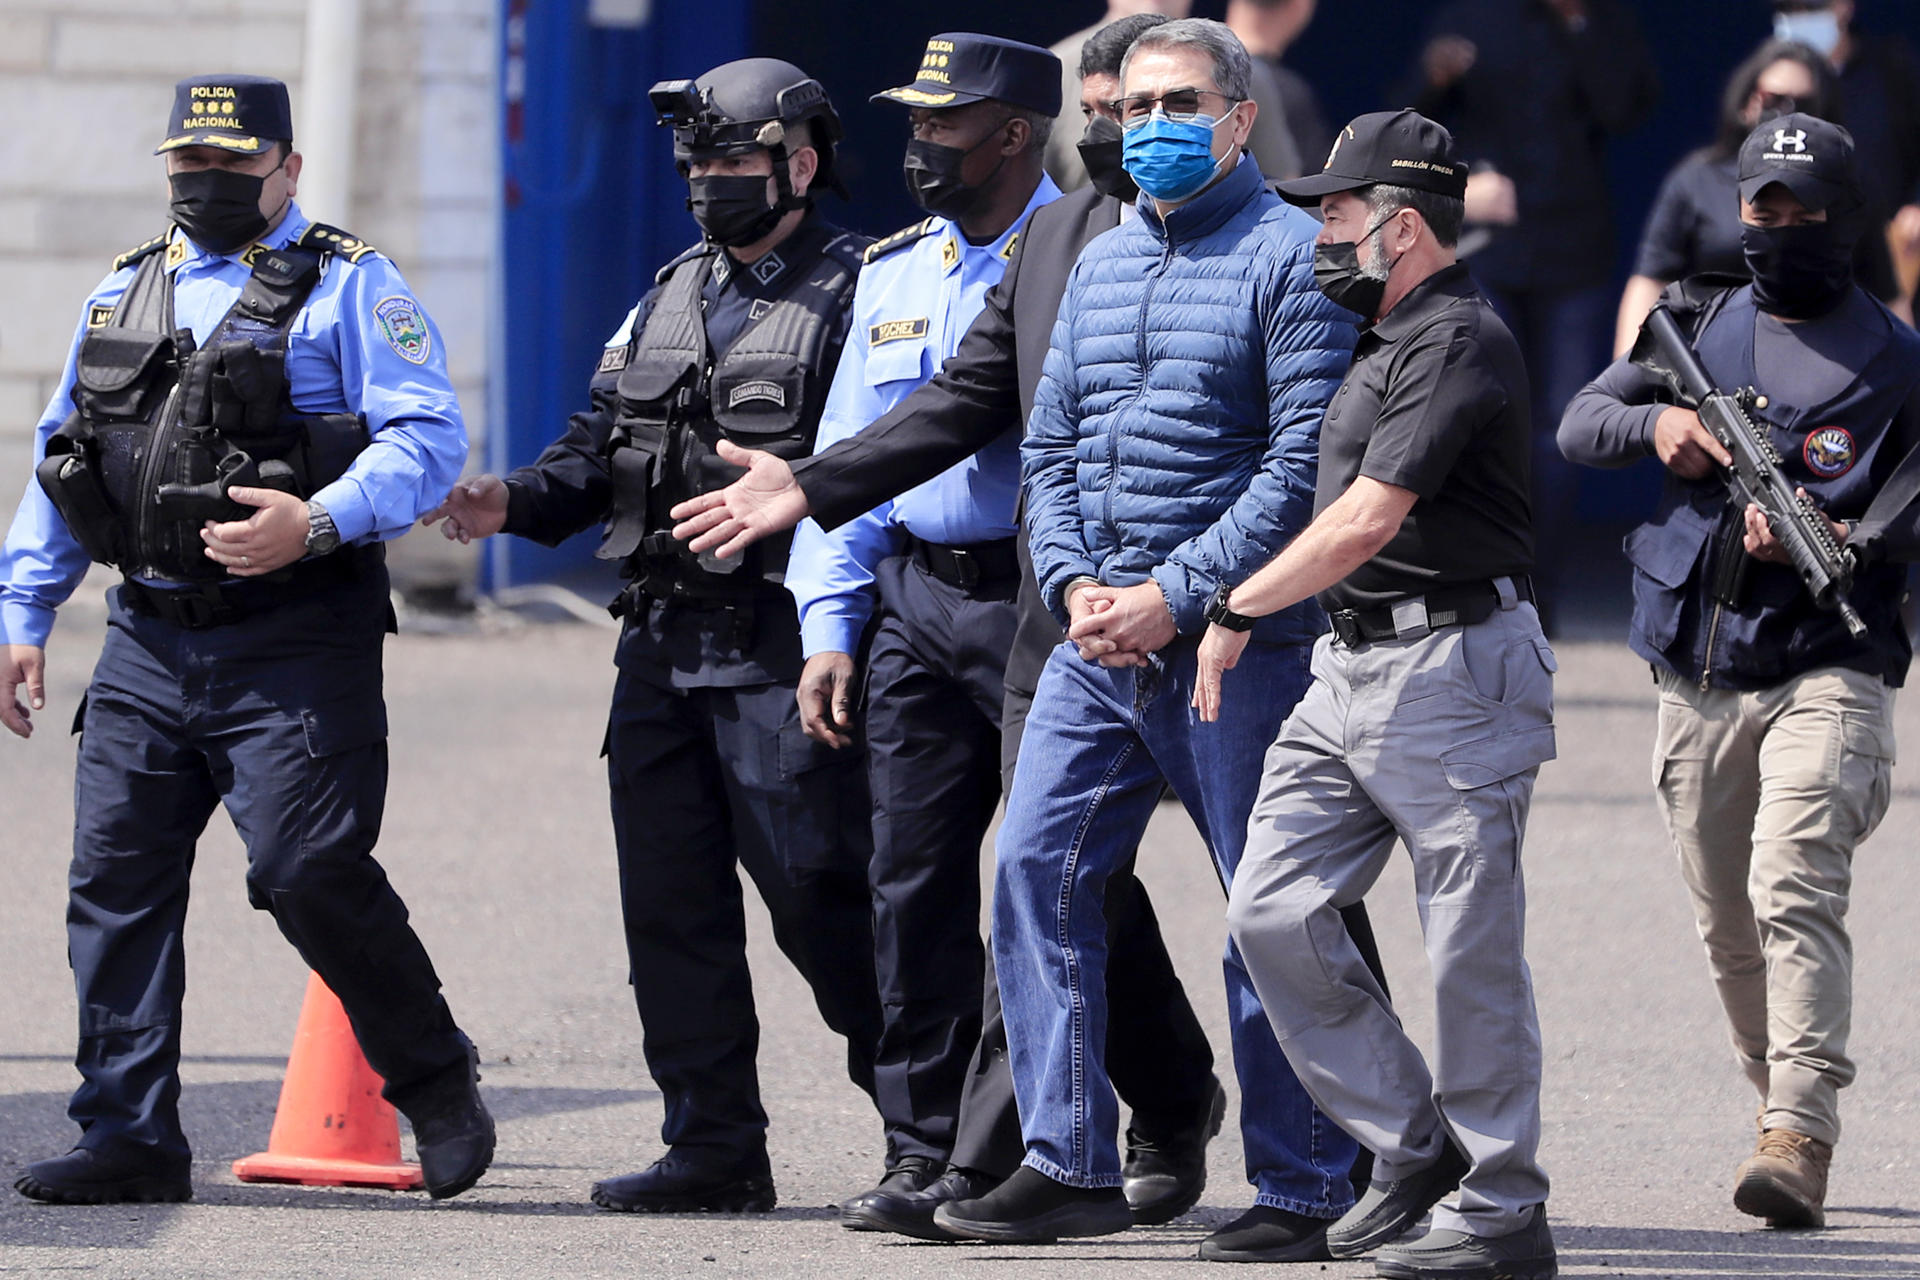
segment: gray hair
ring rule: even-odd
[[[1228,98],[1243,102],[1251,97],[1252,65],[1247,49],[1225,24],[1214,20],[1189,18],[1171,21],[1150,28],[1139,35],[1128,50],[1119,68],[1123,83],[1130,63],[1143,49],[1196,47],[1208,55],[1214,65],[1214,78],[1219,91]]]
[[[1357,192],[1369,209],[1371,221],[1386,217],[1399,208],[1410,208],[1419,214],[1442,247],[1451,248],[1457,245],[1464,218],[1464,203],[1462,199],[1414,188],[1378,183],[1369,186]]]
[[[1015,108],[1012,112],[1012,117],[1024,120],[1029,125],[1030,138],[1028,150],[1034,153],[1044,153],[1055,124],[1055,117],[1046,113]]]

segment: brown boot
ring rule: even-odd
[[[1733,1205],[1741,1212],[1766,1219],[1770,1226],[1781,1228],[1817,1228],[1825,1225],[1823,1206],[1833,1148],[1828,1143],[1788,1129],[1771,1129],[1761,1133],[1754,1154],[1739,1167]]]

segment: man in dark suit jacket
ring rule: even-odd
[[[933,380],[857,435],[793,464],[722,443],[724,455],[750,468],[737,484],[676,509],[677,536],[703,535],[702,546],[724,543],[723,556],[809,515],[830,529],[948,468],[1026,419],[1068,275],[1083,245],[1121,221],[1119,134],[1109,103],[1118,95],[1120,59],[1139,32],[1166,19],[1144,14],[1108,24],[1083,49],[1083,107],[1106,120],[1082,154],[1103,178],[1037,210],[1017,240],[1008,267],[955,354]],[[1167,1222],[1193,1207],[1205,1185],[1205,1146],[1221,1125],[1225,1096],[1212,1070],[1213,1054],[1169,958],[1146,890],[1129,869],[1108,886],[1110,1023],[1108,1057],[1116,1090],[1132,1109],[1125,1189],[1137,1223]],[[949,1174],[922,1192],[871,1193],[850,1209],[844,1223],[935,1239],[950,1237],[931,1221],[935,1207],[948,1200],[979,1196],[1013,1172],[1025,1157],[995,986],[989,980],[983,1034],[967,1079]],[[1020,623],[1008,664],[1002,729],[1004,782],[1010,787],[1020,734],[1040,671],[1063,632],[1039,600],[1021,537]],[[732,515],[736,495],[744,518]]]
[[[675,508],[676,535],[727,556],[810,515],[829,529],[937,474],[1000,436],[1016,413],[1023,424],[1030,410],[1068,276],[1084,245],[1120,223],[1136,190],[1120,166],[1120,132],[1109,103],[1119,94],[1119,62],[1140,32],[1166,19],[1139,14],[1110,23],[1082,47],[1082,105],[1091,118],[1080,151],[1094,181],[1035,211],[1018,239],[1006,271],[955,353],[930,382],[862,431],[815,456],[791,463],[721,442],[721,455],[749,469],[741,480]],[[1205,1145],[1222,1124],[1225,1096],[1212,1070],[1213,1054],[1171,963],[1150,900],[1130,865],[1108,882],[1108,1069],[1117,1092],[1133,1111],[1122,1177],[1136,1225],[1169,1221],[1193,1207],[1205,1186]],[[950,1173],[920,1193],[866,1196],[846,1222],[932,1239],[950,1238],[931,1218],[940,1202],[977,1197],[1018,1168],[1024,1155],[996,986],[990,979],[981,1040],[963,1094]],[[1002,729],[1004,781],[1010,790],[1021,733],[1041,670],[1064,634],[1039,597],[1022,532],[1018,544],[1023,566],[1018,630],[1007,665]],[[1379,972],[1364,905],[1347,912],[1349,931]],[[1365,1186],[1371,1161],[1354,1175]]]

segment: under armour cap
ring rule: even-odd
[[[1409,187],[1459,199],[1464,198],[1469,167],[1457,159],[1452,135],[1442,126],[1410,108],[1360,115],[1339,132],[1321,172],[1276,185],[1275,190],[1292,204],[1314,206],[1323,196],[1380,184]]]
[[[178,82],[166,134],[155,155],[188,146],[210,146],[245,155],[263,153],[270,143],[291,142],[293,135],[288,88],[282,81],[267,77],[235,74],[194,77]]]
[[[1765,121],[1748,135],[1739,152],[1739,197],[1748,204],[1766,187],[1776,182],[1787,188],[1810,211],[1860,199],[1853,138],[1845,128],[1801,111]]]
[[[1062,105],[1062,70],[1058,58],[1047,49],[999,37],[968,32],[951,32],[934,35],[927,44],[914,82],[873,95],[872,101],[889,100],[912,107],[947,108],[990,99],[1035,112],[1057,117]]]

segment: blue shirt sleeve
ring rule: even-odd
[[[1311,240],[1302,239],[1273,267],[1262,302],[1266,342],[1270,444],[1246,491],[1207,529],[1177,546],[1151,574],[1169,601],[1180,634],[1204,631],[1206,601],[1220,582],[1235,586],[1267,563],[1311,520],[1317,479],[1319,426],[1348,367],[1359,334],[1350,313],[1330,302],[1314,283]]]
[[[809,658],[821,652],[854,653],[872,610],[874,571],[880,560],[896,551],[896,536],[889,517],[892,505],[889,501],[829,532],[808,518],[795,531],[785,582],[799,609],[803,654]],[[858,433],[890,407],[866,381],[866,350],[856,309],[856,323],[843,348],[816,437],[816,452]]]
[[[416,519],[443,500],[458,479],[468,455],[468,437],[449,378],[441,335],[391,262],[375,254],[354,265],[335,258],[328,273],[340,283],[324,280],[309,304],[314,340],[332,349],[346,410],[364,416],[372,441],[342,477],[313,495],[331,516],[343,542],[392,539],[407,531]],[[300,387],[294,387],[295,406],[309,412],[327,411],[300,403]]]
[[[87,573],[90,561],[33,475],[29,473],[25,491],[0,554],[0,643],[45,647],[52,630],[56,608],[69,597]],[[73,411],[72,396],[79,345],[86,332],[85,317],[93,306],[114,303],[133,274],[128,268],[110,275],[89,299],[73,337],[59,384],[36,428],[33,458],[36,467],[45,455],[48,438]]]
[[[1021,450],[1025,519],[1035,576],[1044,603],[1065,625],[1066,613],[1062,597],[1066,584],[1079,575],[1094,576],[1096,568],[1086,546],[1077,469],[1080,422],[1079,392],[1072,349],[1072,333],[1079,272],[1076,266],[1063,295]]]

